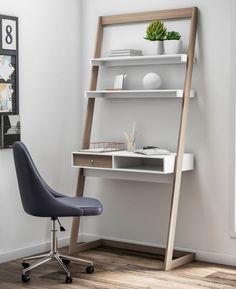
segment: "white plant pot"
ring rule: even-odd
[[[164,53],[164,41],[148,41],[149,44],[148,51],[150,55],[160,55]]]
[[[182,40],[165,40],[164,43],[164,50],[165,54],[180,54],[182,49]]]
[[[158,55],[162,55],[164,52],[164,41],[155,41],[157,46],[156,47],[156,54]]]

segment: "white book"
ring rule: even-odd
[[[157,148],[154,148],[150,149],[138,149],[134,151],[136,153],[146,155],[168,155],[171,153],[168,150],[164,149]]]
[[[111,54],[116,53],[114,54],[119,53],[131,53],[140,54],[143,52],[140,50],[110,50],[110,53],[113,53]]]
[[[110,58],[114,57],[112,58],[121,57],[130,57],[141,56],[143,55],[109,55]]]
[[[136,51],[134,52],[138,51],[142,51],[141,50],[135,49],[112,49],[109,51],[118,51],[119,53],[119,51],[123,52],[124,51]]]
[[[142,56],[142,54],[130,53],[118,53],[120,54],[116,53],[118,54],[112,54],[108,55],[111,57],[115,57],[130,56]]]
[[[109,54],[114,55],[124,55],[122,54],[131,55],[140,55],[143,53],[139,52],[141,53],[128,52],[124,52],[120,53],[122,52],[112,53],[112,52]]]

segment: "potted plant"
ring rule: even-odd
[[[150,44],[151,43],[154,48],[155,49],[153,54],[163,54],[164,50],[164,47],[163,42],[165,38],[167,29],[166,28],[163,22],[158,20],[156,21],[152,21],[148,26],[146,30],[146,36],[144,37],[147,41],[148,39]]]
[[[171,32],[167,32],[165,36],[164,46],[164,50],[165,54],[177,54],[181,53],[182,45],[182,41],[180,40],[181,36],[179,32],[173,31],[169,31]]]

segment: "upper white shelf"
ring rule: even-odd
[[[108,98],[106,99],[115,98],[182,98],[183,96],[183,90],[177,89],[171,89],[167,90],[111,90],[91,91],[86,91],[84,95],[88,98]],[[195,91],[191,89],[190,96],[192,99],[195,95]]]
[[[91,59],[91,65],[96,66],[125,66],[146,65],[167,64],[182,64],[187,62],[187,54],[167,54],[165,55],[159,55],[137,56],[129,56],[117,57],[95,58]]]

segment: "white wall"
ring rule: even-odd
[[[236,241],[230,238],[230,214],[231,202],[234,191],[234,160],[231,156],[234,152],[233,97],[230,84],[230,70],[231,58],[230,54],[231,20],[231,1],[168,0],[164,1],[124,0],[87,0],[83,1],[47,0],[32,1],[28,0],[0,0],[1,14],[19,15],[20,33],[20,110],[22,125],[22,140],[27,144],[42,175],[52,187],[64,193],[71,193],[75,192],[76,170],[70,168],[70,152],[76,148],[80,142],[82,111],[85,107],[83,91],[88,88],[89,78],[89,59],[93,54],[97,16],[102,15],[183,7],[196,5],[200,10],[197,47],[198,62],[194,70],[194,83],[198,96],[191,104],[186,150],[194,152],[196,156],[196,170],[186,174],[183,179],[176,242],[176,246],[199,252],[198,256],[202,259],[236,264]],[[83,221],[81,232],[86,236],[104,236],[115,239],[135,240],[141,242],[164,244],[166,239],[167,220],[170,198],[170,187],[158,184],[99,179],[89,179],[86,186],[86,195],[98,197],[104,203],[104,214],[100,217],[88,218]],[[173,100],[137,101],[116,101],[99,102],[96,108],[94,123],[93,138],[122,139],[123,131],[131,129],[132,121],[136,119],[138,128],[138,144],[155,143],[174,149],[175,142],[179,104]],[[28,217],[22,210],[14,170],[11,150],[1,150],[0,155],[0,231],[0,262],[11,258],[42,250],[49,239],[49,220]],[[171,85],[182,82],[180,78],[175,79],[171,74]],[[62,221],[69,229],[70,219]],[[181,72],[181,68],[174,68],[174,72]],[[68,75],[64,74],[68,68],[72,70]],[[161,74],[166,78],[166,72],[157,71]],[[65,238],[70,234],[67,230]],[[80,20],[82,25],[80,34]]]
[[[80,85],[80,27],[80,1],[74,0],[40,0],[36,1],[24,0],[0,0],[0,13],[19,16],[19,61],[20,69],[19,73],[20,85],[20,109],[22,132],[22,139],[28,147],[42,175],[52,187],[64,193],[73,194],[75,189],[76,172],[71,168],[70,159],[70,152],[78,147],[81,129],[81,108],[79,95]],[[12,150],[0,150],[0,262],[19,256],[46,249],[45,242],[49,242],[50,234],[50,220],[46,219],[30,217],[24,213],[20,201],[12,155]],[[64,219],[63,223],[68,230],[63,237],[69,236],[70,219]]]
[[[194,152],[196,159],[196,168],[194,172],[186,173],[183,178],[176,238],[176,246],[198,252],[198,257],[207,260],[236,264],[236,240],[230,237],[230,216],[231,202],[234,191],[234,127],[233,119],[234,111],[234,101],[230,82],[231,76],[231,56],[230,52],[232,31],[231,22],[231,9],[232,1],[215,1],[183,0],[179,1],[133,0],[118,1],[114,0],[100,0],[85,0],[82,7],[83,20],[82,44],[82,59],[83,75],[82,90],[87,89],[89,82],[89,59],[93,54],[97,16],[104,15],[183,7],[198,6],[200,10],[196,53],[198,60],[194,70],[193,86],[197,91],[197,98],[192,101],[191,105],[186,145],[186,151]],[[98,197],[104,203],[104,214],[99,218],[92,218],[83,222],[83,234],[103,236],[115,239],[135,240],[141,242],[164,244],[166,239],[170,199],[170,187],[159,184],[99,179],[89,179],[86,188],[87,195]],[[100,100],[96,105],[92,140],[123,139],[123,131],[131,129],[132,121],[136,119],[138,134],[138,145],[157,144],[173,149],[176,143],[178,121],[177,116],[180,106],[175,100],[124,100],[104,101]],[[104,52],[119,45],[119,40],[124,41],[127,47],[139,47],[141,40],[134,40],[135,36],[140,37],[144,34],[144,26],[131,25],[129,29],[135,32],[133,37],[120,25],[110,30],[110,41],[105,42]],[[133,84],[138,86],[143,74],[149,70],[144,68],[140,73],[127,68]],[[171,86],[181,82],[181,68],[174,68],[169,76]],[[168,85],[166,68],[155,68],[165,79],[165,85]],[[143,46],[147,45],[143,39]],[[106,29],[105,38],[108,33]]]

